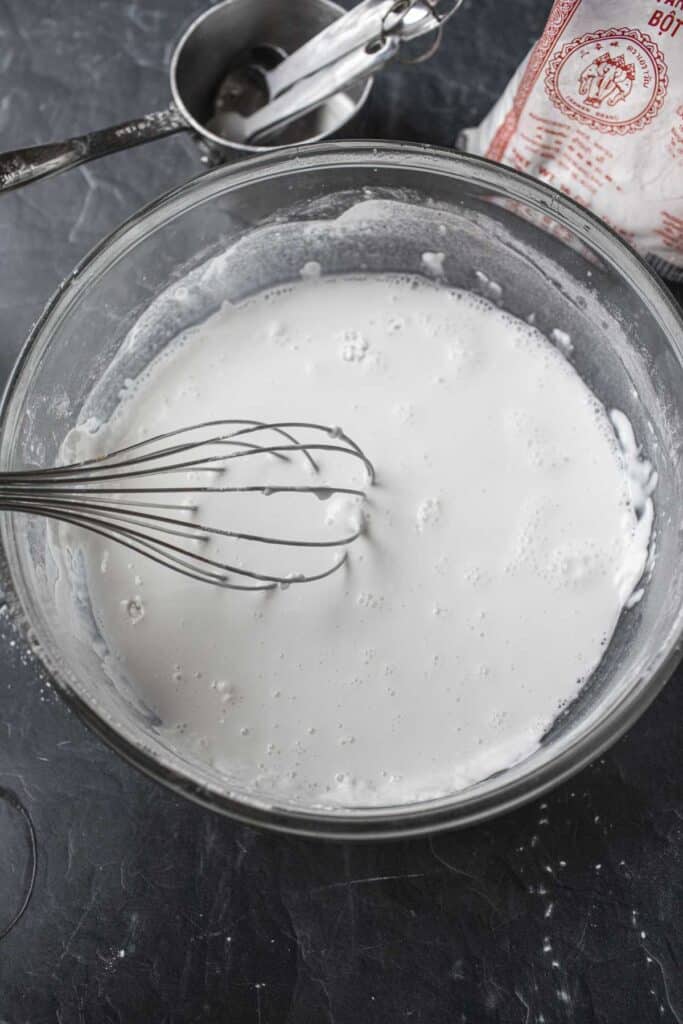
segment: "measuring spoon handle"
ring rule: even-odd
[[[387,38],[357,52],[349,53],[334,63],[303,79],[273,101],[244,119],[224,114],[227,138],[235,129],[230,126],[234,123],[243,134],[243,140],[252,143],[260,143],[269,136],[337,94],[343,94],[343,90],[359,80],[370,77],[397,54],[399,46],[398,40]]]
[[[187,123],[176,109],[172,106],[165,110],[149,114],[141,118],[72,138],[66,141],[41,145],[0,153],[0,192],[7,192],[29,183],[61,172],[107,154],[145,143],[188,128]]]
[[[382,20],[392,6],[392,0],[364,0],[309,40],[268,73],[269,100],[273,100],[297,82],[341,58],[351,51],[361,48],[381,36]]]

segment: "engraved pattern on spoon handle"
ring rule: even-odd
[[[188,128],[188,124],[176,108],[172,106],[165,110],[153,113],[121,124],[98,130],[60,142],[46,144],[0,153],[0,192],[9,191],[108,154],[148,142]]]

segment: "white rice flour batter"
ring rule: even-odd
[[[266,594],[234,593],[186,580],[97,537],[71,537],[85,550],[91,604],[108,647],[147,704],[155,709],[176,740],[232,777],[264,792],[308,803],[394,804],[449,793],[530,755],[562,707],[572,700],[598,663],[645,565],[652,515],[651,501],[639,507],[640,496],[606,412],[563,356],[539,332],[479,298],[414,278],[309,279],[222,311],[182,336],[125,398],[111,422],[93,434],[77,431],[79,453],[104,452],[147,436],[213,418],[303,419],[340,425],[362,446],[377,467],[377,485],[369,490],[367,534],[351,546],[348,565],[325,581]],[[296,538],[340,532],[359,512],[346,501],[248,496],[240,502],[224,498],[198,516]],[[298,569],[297,554],[259,550],[252,555],[264,567]],[[249,467],[254,479],[279,478],[280,467]],[[286,471],[310,482],[300,463]],[[350,477],[362,485],[364,476],[354,465]],[[319,566],[334,555],[316,555]]]

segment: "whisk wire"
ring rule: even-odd
[[[362,521],[346,535],[329,539],[294,539],[215,526],[187,518],[199,512],[198,504],[173,504],[129,499],[129,495],[225,495],[243,493],[313,495],[324,500],[338,494],[364,499],[367,492],[357,487],[322,484],[269,484],[134,486],[110,486],[117,481],[198,471],[221,472],[229,462],[266,455],[289,462],[297,453],[303,456],[314,476],[320,472],[319,462],[311,453],[351,457],[362,463],[369,483],[375,482],[374,467],[359,446],[338,428],[304,421],[270,423],[254,420],[214,420],[147,438],[102,456],[56,467],[0,473],[0,510],[41,516],[75,526],[115,542],[159,564],[194,579],[228,589],[259,590],[324,579],[340,569],[348,559],[346,551],[324,570],[286,575],[259,571],[213,557],[208,553],[182,546],[174,541],[208,542],[213,537],[259,544],[303,549],[346,548],[363,533]],[[299,440],[293,430],[327,434],[331,442]],[[275,444],[245,439],[260,432],[276,433],[282,439]],[[197,437],[198,432],[235,427],[224,434]],[[216,446],[229,447],[227,452],[214,453]],[[192,438],[167,445],[181,437]],[[184,519],[171,515],[180,511]]]

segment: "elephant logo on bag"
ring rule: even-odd
[[[614,57],[607,53],[597,57],[584,69],[579,78],[579,93],[584,99],[584,104],[597,108],[603,105],[612,106],[624,100],[630,95],[635,77],[635,64],[626,62],[623,54]]]
[[[552,102],[567,116],[605,133],[622,135],[638,131],[652,121],[663,105],[668,85],[667,67],[662,52],[648,35],[636,29],[607,29],[577,37],[552,56],[548,63],[545,74],[545,89]]]

